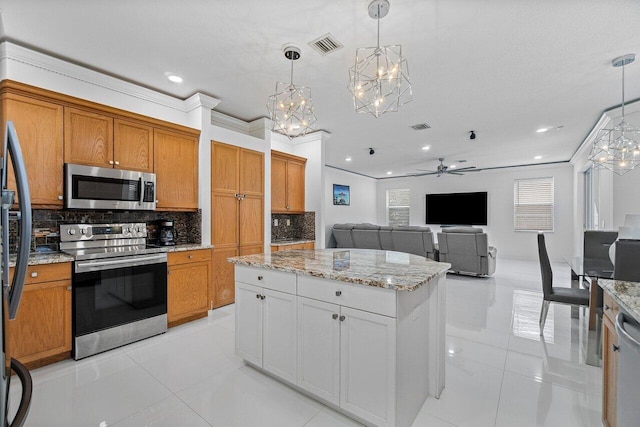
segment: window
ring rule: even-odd
[[[389,226],[409,225],[410,203],[410,189],[392,189],[387,191],[387,222]]]
[[[591,167],[584,174],[584,229],[587,230],[599,229],[599,169]]]
[[[554,231],[554,181],[551,176],[550,178],[539,178],[514,180],[514,231]]]

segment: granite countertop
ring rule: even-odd
[[[29,258],[28,265],[38,265],[59,263],[68,262],[74,262],[74,257],[62,252],[43,252],[41,253],[32,253]],[[209,249],[213,248],[213,245],[194,244],[179,244],[181,245],[159,247],[154,251],[159,253],[166,252],[176,252],[203,249]],[[9,267],[15,267],[15,254],[10,257]]]
[[[598,279],[598,285],[608,292],[620,307],[624,311],[631,316],[638,322],[640,322],[640,282],[633,282],[605,279]]]
[[[384,288],[400,291],[412,291],[425,284],[439,275],[444,275],[451,265],[447,263],[440,263],[424,257],[400,252],[362,249],[319,249],[315,250],[302,250],[280,251],[267,254],[258,254],[229,258],[228,261],[235,264],[284,271],[345,282]]]
[[[275,240],[271,242],[271,246],[282,246],[298,244],[311,243],[315,243],[315,240],[305,239],[283,239],[279,240]]]

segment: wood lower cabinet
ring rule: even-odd
[[[275,151],[272,151],[271,164],[271,208],[272,212],[281,213],[303,213],[305,210],[305,171],[306,159],[288,154]]]
[[[308,243],[290,244],[281,244],[283,245],[273,244],[271,246],[271,251],[273,252],[280,251],[306,249],[315,249],[315,244],[312,242],[306,242]]]
[[[618,359],[618,336],[614,326],[615,318],[619,311],[618,306],[608,293],[604,290],[603,299],[603,346],[602,350],[603,358],[602,368],[603,378],[603,395],[602,418],[604,427],[615,427],[617,424],[616,410],[617,404],[617,391],[618,377],[617,373]]]
[[[167,305],[169,327],[202,317],[206,316],[211,306],[209,291],[211,279],[211,249],[169,253],[168,258]]]
[[[17,133],[26,167],[32,204],[45,207],[60,208],[63,204],[63,126],[64,122],[63,107],[50,102],[11,93],[4,93],[1,99],[1,112],[3,132],[7,120],[13,121]],[[15,190],[16,186],[13,169],[10,163],[8,178],[8,188]]]
[[[71,302],[72,298],[71,285],[71,263],[54,264],[29,266],[23,294],[16,319],[7,321],[7,353],[12,357],[17,359],[31,368],[40,366],[70,357],[70,353],[72,346],[71,317],[72,313]]]
[[[198,146],[199,138],[194,136],[165,130],[154,129],[154,169],[156,174],[157,204],[157,209],[176,210],[198,210]]]
[[[211,241],[214,246],[213,257],[214,268],[212,290],[214,308],[229,304],[234,302],[234,266],[225,260],[230,257],[264,252],[264,153],[218,142],[211,142],[211,179],[212,183],[211,204]]]

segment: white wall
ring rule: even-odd
[[[326,243],[328,247],[335,247],[335,241],[333,240],[331,230],[334,224],[339,223],[380,223],[377,219],[377,208],[378,204],[377,187],[377,180],[329,167],[325,167],[325,229]],[[333,206],[333,184],[348,185],[350,188],[350,206]]]
[[[425,225],[425,194],[430,193],[473,192],[488,191],[488,226],[483,226],[489,237],[489,244],[497,248],[499,257],[505,257],[534,260],[538,260],[536,236],[536,232],[517,232],[513,230],[513,187],[515,179],[546,177],[554,177],[555,195],[555,232],[546,233],[546,242],[550,258],[561,261],[563,256],[572,256],[573,220],[573,166],[566,164],[489,170],[476,173],[469,173],[463,176],[428,176],[378,180],[378,205],[377,212],[378,224],[386,223],[386,193],[387,189],[407,188],[411,190],[410,225]],[[441,228],[436,225],[429,225],[435,233]]]

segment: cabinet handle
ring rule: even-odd
[[[345,320],[345,316],[343,315],[342,314],[339,318],[340,321],[344,321]]]
[[[256,294],[256,298],[259,299],[261,298],[260,294]]]
[[[611,347],[612,351],[615,352],[619,351],[619,346],[617,346],[614,344],[612,344]]]
[[[604,307],[603,307],[605,311],[610,310],[611,307],[605,304]]]
[[[119,161],[115,161],[115,165],[119,165],[120,164]]]
[[[38,277],[38,273],[34,271],[35,272],[31,272],[30,276],[33,278],[34,278]]]
[[[341,291],[336,291],[335,294],[337,296],[341,296],[342,291],[341,293]]]
[[[258,280],[260,281],[263,280],[263,276],[258,276]]]
[[[290,208],[289,204],[288,206],[287,204],[286,209],[289,210]]]
[[[335,320],[336,319],[338,319],[338,314],[334,314],[336,313],[332,314],[332,318]]]
[[[109,162],[110,165],[113,165],[114,163],[113,159],[112,161],[111,159]]]
[[[72,286],[68,286],[67,285],[66,290],[72,290]]]
[[[261,300],[263,300],[267,297],[265,295],[261,295],[260,299],[261,297]]]
[[[59,195],[57,196],[58,200],[63,200],[63,196],[61,195]]]
[[[188,255],[189,260],[190,259],[193,259],[193,255]]]

